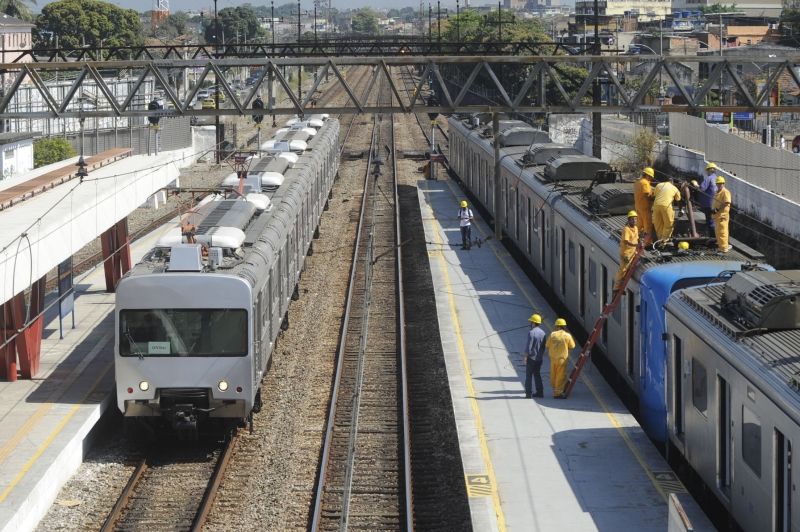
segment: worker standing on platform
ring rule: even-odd
[[[648,243],[653,232],[651,212],[653,193],[651,182],[655,175],[653,168],[647,167],[642,172],[642,176],[634,184],[634,192],[635,208],[638,215],[638,223],[639,233]]]
[[[681,199],[680,192],[669,178],[657,185],[654,190],[653,217],[653,222],[658,240],[666,240],[671,237],[674,229],[674,221],[675,213],[673,207],[673,202]]]
[[[637,220],[638,216],[636,211],[630,211],[628,214],[628,222],[622,229],[620,237],[620,263],[618,271],[615,278],[613,292],[620,290],[623,279],[628,269],[628,267],[635,253],[640,241],[639,230],[637,226]]]
[[[707,235],[711,238],[715,238],[715,227],[711,211],[714,198],[716,194],[716,181],[717,177],[716,173],[717,167],[713,162],[709,162],[704,170],[706,174],[700,184],[696,181],[692,181],[692,184],[698,192],[698,204],[700,211],[705,215]]]
[[[525,398],[538,398],[543,397],[543,385],[540,372],[543,361],[546,334],[541,327],[542,319],[539,314],[533,314],[529,319],[530,324],[530,329],[527,336],[524,353],[526,361]],[[532,376],[535,383],[535,393],[532,393]]]
[[[458,216],[460,223],[460,228],[462,240],[462,249],[469,250],[471,245],[471,225],[473,218],[473,212],[468,206],[468,201],[462,200],[460,204],[460,208],[458,212]]]
[[[716,226],[716,238],[718,249],[721,253],[726,253],[733,248],[728,243],[731,200],[731,194],[725,186],[725,178],[721,176],[716,177],[717,192],[714,199],[712,212]]]
[[[575,342],[571,334],[566,331],[566,321],[562,318],[558,318],[555,322],[556,329],[549,336],[546,342],[546,346],[550,360],[550,376],[553,393],[554,398],[561,399],[567,398],[564,394],[567,377],[567,367],[569,356],[569,350],[575,348]]]

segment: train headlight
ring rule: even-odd
[[[227,390],[229,386],[227,382],[228,381],[222,380],[218,383],[218,386],[219,390],[223,392],[227,391]]]
[[[139,384],[139,389],[142,391],[147,391],[149,388],[150,387],[149,382],[145,381],[141,381]]]

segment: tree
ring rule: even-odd
[[[69,142],[63,138],[44,138],[34,142],[34,167],[36,168],[64,160],[75,156],[76,152]]]
[[[50,43],[42,40],[45,36],[58,35],[61,47],[74,48],[85,45],[93,47],[102,47],[137,46],[144,42],[144,32],[138,13],[134,10],[120,8],[108,2],[97,0],[59,0],[45,6],[36,20],[37,46],[45,46]]]
[[[354,33],[367,34],[373,35],[379,32],[378,20],[376,15],[370,8],[363,8],[354,12],[352,16],[351,28]]]
[[[218,12],[220,31],[218,44],[238,42],[260,38],[266,35],[265,31],[261,27],[257,17],[251,6],[246,4],[242,6],[224,8]],[[217,43],[215,36],[216,30],[213,12],[210,18],[206,19],[204,31],[206,42],[212,44]]]
[[[27,21],[32,21],[34,17],[33,16],[32,9],[29,3],[36,4],[36,0],[0,0],[0,12],[10,16],[18,18]]]
[[[716,3],[711,5],[703,5],[699,6],[700,11],[706,14],[726,13],[735,12],[737,7],[735,3],[731,5],[727,5]]]

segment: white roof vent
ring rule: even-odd
[[[292,151],[289,142],[285,141],[268,140],[261,145],[261,150],[270,153],[276,153],[287,152]]]
[[[241,229],[234,227],[218,226],[210,229],[205,233],[196,235],[195,238],[197,242],[204,244],[209,247],[214,246],[223,248],[236,249],[242,246],[245,239],[245,234]]]
[[[307,142],[302,140],[292,140],[288,142],[291,152],[301,153],[307,150]]]
[[[267,188],[276,188],[283,184],[285,178],[283,174],[276,172],[272,172],[268,171],[261,174],[261,183],[262,187]]]
[[[250,193],[246,195],[246,200],[256,206],[257,210],[264,211],[268,209],[270,205],[270,199],[265,194],[257,193]]]
[[[276,158],[285,159],[289,164],[289,168],[293,167],[295,163],[299,160],[299,156],[297,154],[289,152],[285,152],[279,154]]]
[[[175,227],[167,230],[158,240],[155,245],[156,248],[170,248],[174,246],[182,243],[182,235],[180,227]]]
[[[199,244],[178,244],[171,247],[170,259],[168,271],[199,272],[203,270],[202,255],[202,246]]]

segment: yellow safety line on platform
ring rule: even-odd
[[[662,488],[650,469],[640,452],[628,434],[626,429],[620,422],[605,402],[600,396],[589,375],[585,373],[581,376],[590,392],[609,419],[611,423],[623,440],[630,451],[660,495],[667,501],[669,496]],[[519,287],[522,293],[532,308],[536,307],[535,302],[505,259],[510,254],[496,241],[487,241],[487,243],[503,266],[507,270],[515,284]],[[453,180],[448,179],[446,183],[455,201],[464,195],[455,193]],[[478,225],[473,225],[485,241],[485,234]]]
[[[492,501],[499,531],[503,532],[507,529],[498,491],[498,485],[491,458],[473,383],[471,377],[464,341],[461,332],[460,322],[457,311],[447,265],[442,253],[438,253],[439,264],[447,289],[449,308],[460,359],[463,366],[467,390],[471,407],[476,424],[481,452],[488,476],[490,481]],[[431,220],[433,227],[434,236],[437,246],[442,246],[441,227],[434,216]]]
[[[111,338],[112,333],[106,333],[69,376],[34,412],[6,443],[0,449],[0,463],[5,461],[17,447],[20,442],[29,435],[31,431],[50,411],[57,404],[58,399],[64,395],[69,388],[81,374],[81,367],[88,365]]]
[[[12,481],[0,495],[0,503],[2,503],[25,476],[64,428],[85,402],[88,397],[92,394],[114,364],[113,359],[103,370],[85,395],[81,399],[79,403],[72,406],[68,412],[59,422],[53,430],[24,465]]]

